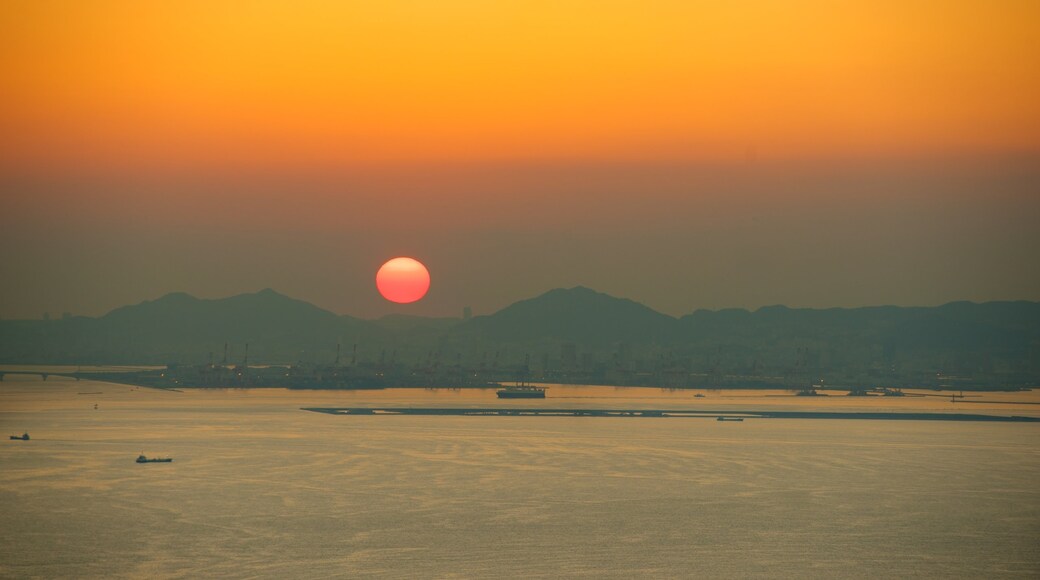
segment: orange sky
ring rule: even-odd
[[[370,317],[392,312],[458,316],[464,305],[481,315],[553,288],[585,285],[680,316],[702,307],[932,305],[954,300],[1040,299],[1035,247],[1040,247],[1040,0],[874,0],[674,1],[630,0],[235,0],[6,0],[0,3],[0,317],[39,317],[44,311],[95,315],[175,290],[214,298],[269,287],[338,312]],[[413,305],[391,305],[375,290],[374,273],[386,259],[414,255],[428,265],[434,282],[427,296]]]
[[[1040,1],[803,0],[750,2],[464,0],[351,2],[179,0],[175,2],[8,0],[0,20],[0,132],[0,153],[9,167],[75,168],[276,166],[302,168],[386,162],[474,162],[512,160],[734,160],[750,155],[766,159],[1030,153],[1040,152],[1040,52],[1036,45]]]

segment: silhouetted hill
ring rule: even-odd
[[[98,319],[78,317],[74,319],[54,321],[24,321],[22,337],[4,343],[4,361],[20,354],[30,360],[53,360],[70,363],[91,362],[117,363],[122,362],[206,362],[211,355],[218,363],[223,356],[224,343],[228,343],[230,350],[229,362],[241,362],[245,354],[245,344],[249,344],[251,361],[289,362],[334,356],[337,341],[377,340],[384,333],[370,322],[335,314],[299,300],[266,289],[259,292],[212,300],[196,298],[184,293],[170,293],[158,299],[116,309]]]
[[[100,318],[70,317],[59,320],[0,320],[0,363],[113,364],[204,363],[210,358],[221,361],[225,342],[229,344],[229,363],[241,363],[247,342],[253,363],[332,363],[338,343],[343,345],[344,361],[353,360],[356,344],[358,361],[396,363],[425,368],[459,364],[477,368],[515,368],[528,357],[547,379],[580,380],[657,381],[661,372],[692,382],[701,381],[768,381],[796,384],[823,376],[864,384],[899,384],[897,380],[939,382],[970,377],[993,384],[1025,384],[1040,378],[1040,302],[953,303],[933,308],[883,306],[866,308],[813,310],[771,306],[751,312],[743,309],[698,310],[677,320],[640,304],[581,287],[554,290],[471,320],[395,315],[371,321],[336,314],[270,290],[209,301],[178,293],[116,309]]]
[[[477,317],[460,327],[460,331],[477,335],[486,340],[509,342],[521,342],[545,339],[553,339],[580,344],[600,345],[621,342],[660,342],[670,340],[675,330],[676,320],[631,300],[616,298],[581,286],[569,289],[554,289],[534,298],[515,303],[491,315]]]
[[[1040,340],[1040,303],[1020,301],[982,303],[958,302],[936,307],[899,307],[889,306],[848,309],[793,309],[782,306],[764,307],[752,313],[744,310],[697,311],[680,319],[682,342],[748,341],[759,344],[785,340],[809,340],[835,343],[851,341],[869,343],[885,347],[916,350],[993,348],[1026,350],[1032,341]]]
[[[160,330],[170,339],[198,340],[221,340],[242,341],[248,338],[262,339],[266,337],[279,335],[336,334],[346,326],[368,324],[353,318],[342,317],[302,301],[293,299],[266,288],[260,292],[212,300],[198,299],[183,293],[172,293],[155,300],[116,309],[101,318],[110,328],[136,329],[147,326]]]
[[[907,315],[892,325],[882,337],[883,342],[906,347],[916,347],[927,346],[934,349],[970,351],[1007,350],[1026,352],[1031,342],[1040,340],[1040,303],[1020,301],[1016,302],[993,302],[978,304],[967,302],[954,302],[935,308],[908,309]]]
[[[995,302],[980,304],[960,302],[932,308],[887,306],[849,309],[793,309],[780,306],[765,307],[755,311],[698,311],[679,319],[681,351],[705,368],[719,368],[738,373],[752,373],[766,368],[777,374],[821,377],[826,376],[857,377],[860,384],[900,384],[900,379],[951,385],[949,376],[996,382],[995,376],[1017,384],[1040,378],[1040,302]]]

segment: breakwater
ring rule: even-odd
[[[308,407],[301,410],[338,415],[479,416],[591,417],[636,418],[690,418],[717,419],[721,417],[736,417],[748,419],[838,419],[883,420],[949,421],[1040,422],[1040,418],[1034,417],[954,413],[878,412],[763,411],[686,410],[557,408],[522,408],[504,407],[482,408],[399,407]]]

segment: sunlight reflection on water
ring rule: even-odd
[[[302,412],[300,406],[501,406],[493,391],[401,390],[353,392],[288,391],[279,389],[168,392],[102,383],[8,379],[0,385],[0,426],[12,434],[29,430],[32,441],[4,441],[0,449],[0,576],[232,576],[311,577],[377,575],[392,577],[642,576],[687,577],[1035,577],[1040,571],[1040,426],[1033,424],[769,419],[728,424],[705,420],[490,417],[344,417]],[[795,398],[780,393],[706,392],[703,398],[653,389],[552,387],[545,404],[556,407],[849,409],[980,412],[983,408],[933,397],[868,400],[849,397]],[[174,456],[174,463],[137,465],[132,460],[140,453]],[[1034,392],[985,395],[1024,401],[1037,400]],[[997,403],[1001,414],[1025,414],[1033,409]]]

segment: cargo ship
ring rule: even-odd
[[[504,399],[511,398],[539,398],[544,399],[546,388],[530,385],[524,382],[520,382],[513,386],[508,386],[495,392],[497,396]]]
[[[13,435],[9,436],[10,441],[11,440],[19,440],[26,441],[30,440],[30,435],[26,432],[21,435],[22,436]]]
[[[149,463],[153,462],[160,463],[165,463],[172,462],[172,458],[147,458],[143,453],[136,458],[136,463]]]

